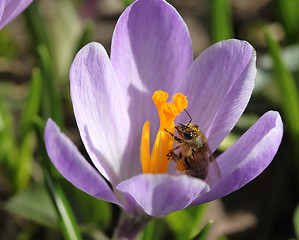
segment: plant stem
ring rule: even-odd
[[[152,217],[147,215],[138,216],[134,216],[129,214],[128,213],[123,211],[121,214],[117,228],[116,228],[113,236],[113,240],[134,240],[138,234],[140,232],[141,232],[152,219]]]

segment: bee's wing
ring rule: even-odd
[[[209,185],[213,185],[213,183],[217,182],[221,177],[221,172],[216,159],[215,157],[209,148],[207,148],[207,155],[208,153],[210,163],[209,164],[209,169],[208,174],[205,180]]]
[[[210,167],[209,172],[213,171],[213,175],[215,175],[219,178],[221,178],[221,172],[216,159],[215,157],[209,148],[208,147],[208,151],[210,155]]]

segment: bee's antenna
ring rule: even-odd
[[[186,109],[184,109],[184,110],[190,119],[187,125],[188,125],[192,122],[192,118]]]

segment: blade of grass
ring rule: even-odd
[[[70,187],[70,183],[66,181],[62,181],[61,185],[67,194],[68,198],[72,199],[72,202],[71,202],[73,209],[76,209],[76,216],[80,221],[84,223],[85,231],[91,231],[95,229],[98,231],[103,230],[103,231],[108,229],[111,223],[112,217],[112,212],[111,205],[104,201],[100,201],[97,199],[74,187]]]
[[[12,59],[16,58],[17,52],[18,52],[18,48],[16,42],[15,42],[16,40],[12,33],[8,28],[3,28],[5,29],[1,29],[0,34],[0,50],[1,58]]]
[[[35,137],[34,132],[30,132],[26,134],[26,135],[22,140],[21,145],[18,152],[17,162],[18,162],[15,167],[15,181],[14,179],[16,191],[24,190],[27,186],[31,177],[32,168],[32,164],[34,149]]]
[[[298,37],[299,37],[298,33],[299,29],[299,4],[298,0],[276,0],[277,11],[278,11],[281,17],[282,21],[284,27],[289,41],[293,43],[298,42]]]
[[[62,188],[52,177],[50,173],[50,160],[47,155],[43,139],[45,123],[40,117],[36,116],[34,120],[35,125],[39,142],[39,147],[40,155],[42,160],[41,163],[43,170],[45,179],[45,183],[53,203],[55,207],[60,218],[61,228],[63,234],[65,239],[72,240],[82,240],[78,225],[76,221],[75,217],[69,202]]]
[[[39,68],[35,68],[32,72],[31,84],[29,94],[24,107],[23,109],[22,116],[20,124],[21,138],[26,136],[25,135],[32,129],[32,119],[36,114],[37,116],[40,106],[41,99],[42,93],[42,79],[41,72]]]
[[[208,233],[213,223],[213,220],[210,220],[206,225],[200,232],[197,236],[196,236],[191,240],[205,240]]]
[[[61,104],[60,99],[55,86],[54,77],[54,72],[49,52],[45,45],[39,45],[38,47],[38,51],[40,58],[41,62],[41,66],[43,78],[43,104],[42,108],[43,110],[42,115],[44,119],[51,117],[59,126],[63,128],[63,117]]]
[[[193,226],[192,220],[193,220],[191,216],[187,210],[185,209],[179,211],[171,213],[165,216],[165,220],[167,223],[169,227],[174,233],[175,239],[180,240],[186,239],[186,237],[189,237],[189,233],[191,232],[192,224]],[[181,223],[183,222],[184,224]]]
[[[156,221],[151,221],[146,227],[143,233],[142,240],[150,240],[154,239],[154,235],[155,229]]]
[[[6,176],[13,182],[14,180],[15,172],[14,170],[17,163],[16,162],[17,157],[18,149],[13,129],[13,120],[11,115],[7,110],[5,107],[1,97],[0,98],[0,160],[1,164],[3,164],[5,171]]]
[[[212,42],[215,43],[222,40],[227,39],[233,38],[234,33],[233,32],[232,15],[231,17],[230,1],[228,0],[212,0],[211,3],[211,11],[212,33]]]
[[[270,29],[265,28],[265,33],[268,46],[268,49],[273,61],[274,67],[275,78],[281,92],[281,97],[282,105],[284,113],[285,122],[293,140],[294,148],[294,153],[297,154],[297,158],[294,158],[297,171],[299,173],[299,156],[296,150],[299,144],[299,100],[297,88],[294,79],[292,75],[285,65],[281,56],[281,51],[279,46],[274,40],[269,30]],[[299,177],[298,182],[299,184]]]
[[[68,201],[65,195],[63,190],[59,184],[54,182],[46,168],[44,168],[44,174],[46,182],[47,187],[50,194],[53,202],[61,219],[61,226],[64,237],[69,240],[81,240],[82,238],[80,234],[79,228],[74,216],[74,214]]]
[[[51,52],[53,56],[53,64],[58,81],[61,83],[68,80],[68,73],[75,53],[77,49],[79,39],[82,35],[83,27],[73,0],[58,0],[53,5],[54,13],[52,21],[50,21],[50,25],[49,30],[52,36],[51,41],[53,44],[53,48]]]
[[[124,6],[128,6],[135,0],[122,0],[122,2],[126,5]]]
[[[18,215],[23,217],[34,221],[45,226],[55,229],[59,229],[59,219],[53,204],[44,185],[42,184],[32,186],[25,190],[21,192],[17,193],[6,201],[3,206],[4,209]]]
[[[165,218],[165,219],[168,224],[169,228],[173,231],[176,238],[176,239],[180,240],[180,239],[184,240],[189,237],[193,236],[197,234],[203,219],[205,210],[208,205],[209,204],[201,204],[203,205],[189,207],[185,209],[172,213],[168,214]],[[181,223],[184,222],[184,224]]]
[[[25,19],[28,28],[31,34],[30,35],[33,39],[33,43],[34,41],[36,47],[41,44],[45,45],[49,50],[50,48],[50,43],[46,26],[44,19],[41,15],[39,9],[40,5],[39,7],[40,2],[38,1],[33,1],[29,7],[24,11]]]
[[[191,230],[189,234],[189,236],[196,236],[194,235],[198,234],[199,228],[203,222],[205,214],[205,212],[209,204],[207,202],[206,204],[202,204],[197,206],[188,207],[187,210],[188,211],[190,212],[193,218],[193,220]]]
[[[31,84],[28,97],[27,98],[24,106],[20,123],[20,139],[21,143],[19,148],[17,160],[18,164],[16,164],[15,169],[16,174],[15,179],[15,186],[17,190],[23,189],[27,186],[30,179],[31,173],[31,167],[33,158],[35,138],[34,134],[32,130],[33,124],[32,120],[35,115],[37,115],[40,108],[41,97],[42,91],[42,79],[41,72],[38,68],[34,68],[32,72]]]

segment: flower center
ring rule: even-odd
[[[165,131],[165,129],[174,134],[174,127],[175,129],[174,121],[177,116],[187,107],[188,102],[186,98],[183,94],[179,93],[173,96],[173,102],[167,102],[169,94],[161,90],[159,90],[153,93],[152,98],[157,108],[160,120],[160,127],[156,136],[155,142],[151,154],[150,153],[150,124],[148,121],[144,123],[142,134],[140,152],[140,156],[143,172],[144,173],[163,173],[167,172],[168,164],[167,154],[173,147],[174,138],[170,134]]]

